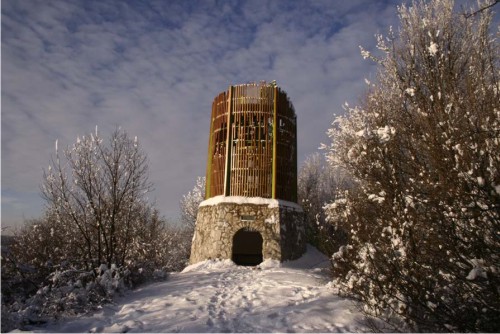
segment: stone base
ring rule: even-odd
[[[191,264],[210,259],[232,259],[234,234],[243,229],[259,232],[262,237],[262,256],[264,260],[271,259],[282,261],[297,259],[306,251],[306,244],[303,211],[297,204],[288,202],[259,198],[242,198],[217,196],[218,198],[208,200],[201,203],[198,212],[196,226],[192,244],[190,262]]]

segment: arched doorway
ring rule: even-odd
[[[256,231],[252,231],[247,229],[241,229],[236,232],[233,238],[232,259],[236,264],[246,266],[253,266],[257,265],[261,263],[263,259],[262,250],[263,243],[263,239],[260,233]]]

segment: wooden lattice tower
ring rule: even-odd
[[[266,259],[285,260],[295,259],[305,252],[305,234],[302,208],[297,203],[297,124],[295,111],[285,92],[273,84],[262,82],[233,86],[216,96],[212,105],[206,177],[206,199],[200,204],[192,246],[190,262],[194,263],[209,259],[231,259],[238,264],[255,265]]]
[[[285,92],[273,84],[255,83],[234,86],[230,86],[228,90],[219,94],[214,100],[212,106],[211,124],[208,153],[206,199],[217,195],[257,197],[279,199],[297,202],[297,167],[296,134],[296,117],[294,109]]]

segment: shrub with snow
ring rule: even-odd
[[[340,169],[330,168],[327,164],[323,155],[317,152],[307,157],[298,174],[298,202],[304,211],[307,241],[319,249],[324,253],[330,255],[337,250],[339,246],[345,243],[345,232],[326,222],[323,206],[336,198],[335,190],[340,187],[344,188],[348,186],[350,182],[346,173]]]
[[[118,268],[113,265],[109,268],[104,264],[92,271],[79,270],[73,267],[57,267],[40,286],[33,296],[23,296],[19,295],[16,301],[9,304],[2,303],[2,320],[7,319],[6,323],[2,322],[2,331],[18,328],[23,328],[24,325],[44,322],[50,319],[66,315],[72,315],[89,312],[106,303],[112,301],[113,297],[126,289],[125,282],[130,274],[127,268]]]
[[[85,266],[85,262],[77,258],[78,253],[74,252],[75,244],[70,243],[71,239],[66,240],[58,233],[63,233],[64,229],[54,229],[54,221],[48,218],[33,221],[18,232],[9,250],[2,254],[2,332],[65,315],[85,313],[113,300],[114,296],[118,295],[127,289],[148,281],[168,279],[168,272],[182,270],[187,262],[188,249],[182,246],[186,237],[186,229],[168,225],[163,220],[158,226],[147,233],[144,229],[130,245],[132,256],[119,266],[115,264],[92,267]]]
[[[180,202],[181,216],[181,222],[188,227],[190,227],[194,232],[198,210],[200,204],[205,198],[205,189],[206,181],[205,177],[198,177],[194,186],[193,189],[184,195]]]
[[[178,240],[179,254],[184,260],[180,265],[179,269],[188,265],[191,248],[191,244],[193,239],[198,211],[200,203],[205,199],[205,191],[206,181],[205,177],[198,177],[192,190],[185,194],[183,196],[180,202],[181,219],[182,229],[183,231]]]
[[[328,159],[332,166],[349,171],[357,186],[338,193],[337,198],[326,207],[328,221],[350,232],[349,243],[334,255],[336,282],[344,293],[355,296],[363,301],[368,314],[387,320],[394,330],[401,329],[399,319],[415,331],[500,331],[499,259],[500,195],[497,188],[500,183],[500,113],[499,50],[498,43],[490,34],[491,13],[486,9],[470,17],[453,13],[453,0],[436,0],[431,2],[415,1],[411,7],[401,6],[399,10],[401,25],[398,35],[391,30],[388,37],[378,37],[378,48],[384,52],[383,58],[377,59],[379,66],[378,82],[372,85],[362,105],[357,107],[346,106],[346,115],[336,119],[328,134],[332,140]]]
[[[146,155],[141,151],[137,139],[131,140],[123,130],[114,131],[106,145],[97,131],[86,137],[78,138],[76,143],[61,154],[56,143],[56,157],[44,177],[43,191],[48,205],[44,218],[28,222],[16,235],[13,242],[2,256],[2,331],[16,324],[37,321],[49,317],[85,312],[109,301],[124,289],[152,279],[165,279],[168,272],[181,270],[185,265],[189,255],[189,230],[169,225],[147,201],[146,195],[150,187],[147,177]]]

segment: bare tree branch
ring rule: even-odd
[[[465,18],[469,18],[478,14],[493,7],[499,3],[500,3],[500,0],[495,0],[491,3],[487,4],[473,12],[469,13],[464,13]]]

